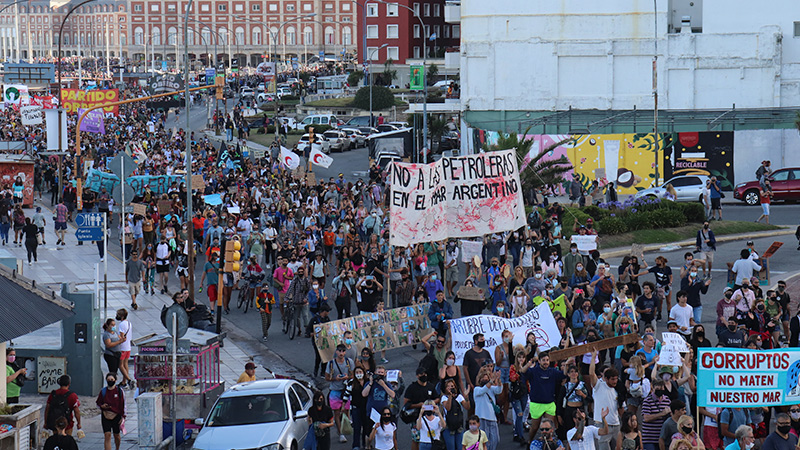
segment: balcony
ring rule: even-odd
[[[445,2],[444,14],[444,18],[446,23],[455,24],[460,24],[461,20],[460,12],[461,6],[460,0],[449,0]]]

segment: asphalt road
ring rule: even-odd
[[[290,340],[281,331],[280,315],[276,308],[268,341],[264,343],[259,339],[261,335],[261,322],[259,314],[251,310],[246,314],[236,308],[235,299],[238,294],[235,290],[232,300],[232,314],[223,316],[223,326],[231,338],[253,354],[264,354],[268,348],[310,378],[314,363],[313,350],[310,339],[300,337]],[[726,282],[726,262],[735,262],[741,249],[745,247],[743,241],[719,244],[713,265],[710,289],[703,299],[703,323],[711,340],[715,342],[714,330],[716,302],[721,298]],[[785,244],[770,260],[772,271],[772,284],[797,269],[797,243],[792,235],[755,239],[755,247],[761,253],[776,240]],[[367,163],[366,150],[361,149],[340,154],[333,154],[334,162],[329,169],[316,168],[318,179],[338,176],[338,173],[344,173],[347,179],[360,175],[366,177]],[[403,371],[407,385],[414,380],[414,370],[424,353],[421,346],[416,349],[406,347],[389,351],[386,356],[389,362],[386,366],[390,369],[399,369]],[[678,273],[685,253],[694,248],[682,248],[677,250],[646,252],[645,260],[652,264],[656,256],[661,255],[666,257],[675,274],[673,293],[679,289]],[[783,225],[796,225],[800,206],[795,204],[778,204],[773,207],[772,223]],[[724,219],[755,220],[761,212],[760,207],[752,207],[727,203],[724,207]],[[500,426],[501,442],[499,449],[518,449],[519,445],[511,441],[512,428],[508,426]],[[205,109],[193,108],[191,122],[200,130],[205,122]],[[398,435],[399,448],[410,448],[410,438],[407,425],[400,424],[401,431]],[[270,367],[269,357],[261,356],[256,358],[256,362],[266,367]],[[170,286],[172,292],[179,287],[173,270]],[[333,442],[332,449],[349,449],[351,445]],[[666,328],[666,313],[663,320],[658,325],[658,332]],[[611,262],[615,272],[621,258],[614,258]],[[111,252],[120,257],[119,246],[112,246]],[[327,385],[322,378],[316,378],[315,382],[321,387]],[[205,292],[198,295],[200,301],[207,301]],[[201,270],[197,270],[195,280],[200,280]],[[640,281],[653,280],[652,276],[645,276]],[[454,305],[457,314],[461,307]]]

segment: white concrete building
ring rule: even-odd
[[[658,0],[654,1],[630,0],[496,0],[490,1],[462,0],[459,7],[451,3],[445,17],[461,23],[461,104],[465,120],[473,127],[491,130],[520,131],[533,124],[536,133],[566,133],[579,128],[595,133],[651,131],[654,102],[652,72],[654,53],[658,55],[657,71],[660,131],[723,130],[793,127],[793,107],[800,107],[800,3],[796,0],[771,0],[767,4],[742,0]]]

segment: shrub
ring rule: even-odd
[[[381,86],[372,86],[372,110],[382,110],[390,108],[395,105],[395,100],[394,95],[389,88]],[[364,110],[370,110],[370,88],[367,86],[359,89],[352,103],[352,106]]]
[[[600,208],[595,205],[590,205],[583,208],[582,211],[590,216],[595,220],[601,220],[609,216],[609,211],[605,209]]]
[[[668,210],[649,213],[654,215],[653,221],[657,223],[659,228],[676,227],[682,226],[686,224],[687,220],[686,216],[682,212],[675,210]]]
[[[329,125],[319,124],[309,124],[304,127],[305,133],[309,133],[309,128],[312,127],[314,128],[314,133],[316,134],[320,134],[333,128]]]
[[[621,218],[629,231],[649,229],[654,228],[656,225],[655,217],[653,217],[659,213],[651,211],[639,211],[626,214]]]
[[[296,101],[300,100],[300,97],[295,95],[283,95],[280,99],[281,102],[288,101]]]
[[[351,72],[348,76],[347,80],[348,84],[352,87],[356,87],[364,77],[364,72],[359,70],[358,70]]]
[[[627,225],[619,218],[610,216],[597,222],[597,227],[600,234],[610,235],[623,233],[627,231]]]
[[[698,202],[690,202],[681,204],[683,208],[683,214],[688,222],[697,223],[701,223],[706,220],[705,211],[704,205]]]

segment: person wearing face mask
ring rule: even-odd
[[[691,450],[701,450],[705,449],[705,445],[700,437],[694,429],[694,419],[688,415],[682,415],[677,422],[677,427],[678,431],[672,435],[671,443],[680,440],[685,440],[689,442],[691,446]]]
[[[369,436],[369,441],[374,441],[374,450],[397,450],[397,426],[394,422],[390,407],[385,407],[380,411],[381,421],[375,424]]]
[[[125,416],[125,402],[124,391],[116,385],[116,375],[112,373],[107,373],[106,378],[107,386],[102,388],[96,400],[96,404],[101,411],[101,423],[104,434],[104,450],[111,450],[111,444],[112,432],[116,450],[119,450],[121,441],[120,430],[121,421]]]
[[[749,311],[755,307],[754,303],[756,298],[755,290],[753,290],[749,280],[743,280],[741,285],[733,291],[732,300],[736,302],[736,313],[738,318],[743,319]]]
[[[528,295],[531,299],[537,296],[541,295],[546,292],[547,286],[545,279],[544,281],[541,267],[536,267],[533,277],[528,278],[525,282],[524,288]]]
[[[414,417],[422,417],[423,413],[428,411],[421,411],[422,407],[430,401],[439,401],[435,387],[432,383],[428,381],[428,375],[426,369],[420,366],[416,370],[416,374],[417,380],[409,385],[405,391],[403,401],[403,410],[408,412],[408,415]],[[423,438],[426,433],[426,429],[417,427],[417,422],[411,423],[412,444],[411,449],[421,448],[420,442],[424,442]]]
[[[592,303],[588,299],[583,301],[580,309],[573,312],[572,321],[572,327],[574,335],[577,337],[581,336],[585,330],[596,325],[597,321],[597,317],[592,308]]]
[[[711,280],[707,278],[705,280],[698,277],[698,272],[694,268],[689,271],[687,275],[681,279],[681,290],[685,292],[687,296],[687,304],[692,307],[692,312],[695,323],[700,323],[702,320],[702,312],[703,308],[701,298],[701,294],[703,295],[707,293]]]
[[[798,444],[798,438],[795,434],[791,433],[792,429],[791,417],[785,413],[780,413],[776,415],[776,424],[775,431],[767,436],[761,447],[762,450],[792,450],[796,448]]]
[[[723,298],[718,301],[716,307],[717,318],[715,326],[716,335],[719,337],[722,332],[726,329],[728,318],[732,317],[736,317],[736,302],[732,299],[733,295],[733,289],[726,287],[723,294]]]
[[[116,374],[119,369],[121,354],[119,347],[127,338],[124,334],[120,334],[117,329],[115,319],[108,318],[104,324],[101,338],[104,345],[104,350],[103,357],[107,364],[109,373]]]
[[[642,445],[645,450],[658,450],[659,446],[659,439],[662,427],[672,413],[671,408],[671,402],[669,398],[665,393],[664,382],[660,379],[655,379],[652,383],[652,387],[650,393],[643,399],[641,408],[642,418],[642,424],[641,428],[642,436]]]
[[[746,424],[742,424],[735,429],[735,433],[731,433],[732,437],[732,441],[730,444],[726,444],[725,450],[750,450],[754,447],[756,439],[755,439],[752,427]]]
[[[451,320],[454,316],[452,306],[446,301],[444,291],[440,289],[436,291],[435,300],[430,305],[428,315],[431,322],[431,326],[440,336],[446,336],[447,332],[447,321]]]
[[[497,397],[502,391],[500,380],[500,372],[495,370],[491,363],[482,367],[476,376],[477,382],[473,391],[475,413],[481,420],[480,428],[485,432],[488,438],[487,450],[496,450],[500,441],[497,419],[494,407],[497,403]]]
[[[718,344],[723,347],[732,348],[742,348],[747,338],[745,330],[739,329],[738,320],[734,317],[729,317],[726,324],[726,328],[718,334]]]
[[[705,348],[712,347],[711,343],[706,337],[704,326],[702,324],[698,324],[694,327],[690,340],[689,338],[689,343],[693,350],[693,354],[698,355],[698,348]]]
[[[458,392],[468,396],[468,392],[464,388],[462,381],[462,372],[461,367],[455,364],[456,359],[453,350],[448,350],[445,355],[445,365],[439,369],[439,378],[441,381],[442,385],[446,385],[450,379],[456,384],[454,385]]]
[[[477,377],[479,371],[485,364],[494,362],[491,355],[484,347],[486,346],[486,339],[482,333],[473,334],[473,347],[465,352],[463,359],[463,363],[462,370],[466,376],[467,387],[474,393],[474,388],[478,381]],[[472,406],[470,413],[474,412],[474,402],[470,399]]]
[[[352,449],[362,448],[362,443],[367,444],[370,439],[370,429],[365,426],[366,420],[366,398],[362,393],[366,379],[366,370],[357,363],[353,371],[350,405],[350,416],[352,421],[353,435]]]
[[[659,450],[666,450],[670,448],[670,445],[673,435],[678,432],[678,420],[686,414],[686,407],[685,403],[679,400],[672,400],[669,405],[669,415],[663,423],[659,436]]]
[[[578,252],[577,244],[571,242],[569,253],[563,256],[562,260],[563,264],[563,275],[567,280],[571,279],[575,271],[576,265],[580,264],[583,265],[585,264],[586,257]]]
[[[312,429],[309,430],[310,433],[314,433],[316,437],[316,450],[330,450],[331,442],[330,430],[334,425],[334,414],[330,407],[326,404],[324,395],[319,390],[313,393],[313,402],[309,409],[308,422]]]
[[[7,402],[9,404],[15,404],[19,403],[20,388],[23,386],[28,369],[19,367],[16,362],[16,354],[15,349],[8,347],[6,349],[6,356],[7,360],[6,365]]]
[[[487,450],[488,438],[485,432],[480,429],[481,419],[476,415],[469,416],[468,425],[468,430],[463,435],[460,448],[466,450]]]
[[[763,299],[756,299],[754,309],[749,311],[744,319],[744,323],[750,336],[760,336],[763,342],[762,349],[769,349],[773,348],[772,337],[776,324],[775,319],[770,318],[766,313],[766,307]]]
[[[427,293],[429,301],[433,303],[436,301],[437,291],[444,291],[444,287],[436,272],[430,272],[428,276],[424,277],[423,287]]]

